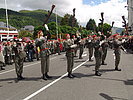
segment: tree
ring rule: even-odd
[[[90,19],[87,24],[86,27],[87,30],[92,30],[94,33],[96,30],[96,24],[94,19]]]
[[[73,26],[75,27],[79,27],[78,23],[76,18],[73,19],[73,16],[69,14],[65,14],[61,21],[60,25],[64,25],[71,26],[72,27],[72,23],[74,19],[74,25]]]
[[[111,25],[110,25],[106,23],[102,24],[104,25],[98,25],[98,28],[101,33],[102,31],[102,27],[103,29],[103,33],[106,35],[108,35],[108,31],[111,31]]]
[[[62,17],[60,25],[69,25],[70,14],[69,16],[69,14],[65,14],[63,18]]]
[[[24,30],[25,31],[20,31],[19,34],[19,36],[17,37],[21,38],[26,37],[30,37],[32,39],[33,38],[33,34],[29,32]]]

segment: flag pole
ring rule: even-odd
[[[8,33],[7,37],[7,41],[9,37],[9,33],[8,20],[8,15],[7,8],[7,4],[6,0],[5,0],[5,4],[6,12],[6,16],[7,28]]]
[[[55,10],[56,18],[56,28],[57,40],[58,38],[58,22],[57,13],[57,9]]]

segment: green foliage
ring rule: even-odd
[[[103,29],[103,32],[105,35],[108,35],[108,31],[111,31],[111,25],[110,25],[106,23],[102,24],[104,25],[99,25],[98,28],[100,32],[101,30],[101,33]]]
[[[33,39],[33,34],[27,31],[20,31],[19,34],[19,38],[27,37],[31,37],[29,38]]]
[[[87,24],[86,27],[87,30],[92,30],[94,33],[96,30],[96,26],[97,28],[96,23],[94,19],[90,19]]]
[[[79,27],[78,23],[76,18],[73,19],[73,16],[69,14],[65,14],[61,21],[60,25],[65,25],[73,27]]]
[[[44,19],[47,17],[45,16],[48,12],[45,10],[36,10],[32,11],[26,10],[21,10],[20,12],[9,10],[8,9],[9,23],[10,25],[18,29],[22,28],[24,26],[28,25],[32,25],[36,27],[36,26],[41,25],[44,23]],[[0,21],[6,22],[5,9],[0,9]],[[49,19],[48,23],[51,22],[53,22],[54,21],[55,23],[56,17],[54,13],[53,13]],[[58,23],[60,23],[61,19],[60,15],[59,17],[58,15]]]

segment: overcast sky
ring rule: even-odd
[[[115,22],[114,26],[118,27],[122,27],[122,20],[121,16],[123,16],[124,15],[127,19],[128,17],[127,7],[126,9],[125,7],[127,4],[127,0],[6,0],[7,2],[7,8],[10,9],[17,11],[22,10],[28,10],[43,9],[50,10],[52,4],[55,4],[56,6],[57,13],[61,16],[62,16],[67,13],[72,14],[73,7],[74,8],[76,8],[76,16],[75,16],[80,24],[84,26],[86,25],[86,24],[89,20],[91,18],[95,19],[96,23],[97,23],[101,22],[99,20],[101,17],[100,13],[103,12],[104,12],[104,15],[105,21],[103,22],[111,24],[113,20]],[[0,8],[5,8],[5,0],[0,0]]]

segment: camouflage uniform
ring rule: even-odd
[[[50,58],[49,60],[50,51],[48,47],[46,46],[48,46],[47,41],[45,37],[40,37],[42,38],[37,38],[36,41],[36,46],[40,48],[40,52],[41,64],[41,70],[43,77],[44,80],[47,80],[47,78],[51,78],[52,77],[48,76],[49,68],[49,64]]]
[[[82,59],[82,55],[84,50],[84,40],[81,39],[79,45],[79,59]]]
[[[93,51],[94,45],[93,47],[94,43],[94,40],[92,38],[88,38],[86,41],[86,45],[88,49],[89,53],[89,61],[92,61]]]
[[[105,61],[107,54],[108,43],[105,39],[102,45],[101,44],[103,53],[102,58],[102,65],[106,65],[104,61]]]
[[[122,47],[122,42],[118,40],[114,40],[113,42],[113,46],[115,57],[115,70],[121,71],[121,69],[118,69],[118,67],[120,60],[121,50],[120,49],[124,50],[123,45]]]
[[[94,45],[95,51],[94,52],[94,56],[96,61],[95,68],[95,75],[100,76],[102,75],[99,73],[99,69],[101,65],[102,55],[102,48],[100,44],[100,40],[96,40]]]
[[[15,61],[14,59],[15,64],[15,68],[18,80],[25,79],[22,77],[23,69],[23,62],[26,55],[25,51],[23,51],[20,43],[17,43],[17,44],[16,48],[15,45],[12,49],[15,53]]]
[[[69,78],[73,78],[72,71],[74,64],[74,48],[76,48],[76,45],[74,45],[74,41],[71,39],[69,39],[64,42],[66,52],[67,62],[67,68],[68,76]]]

